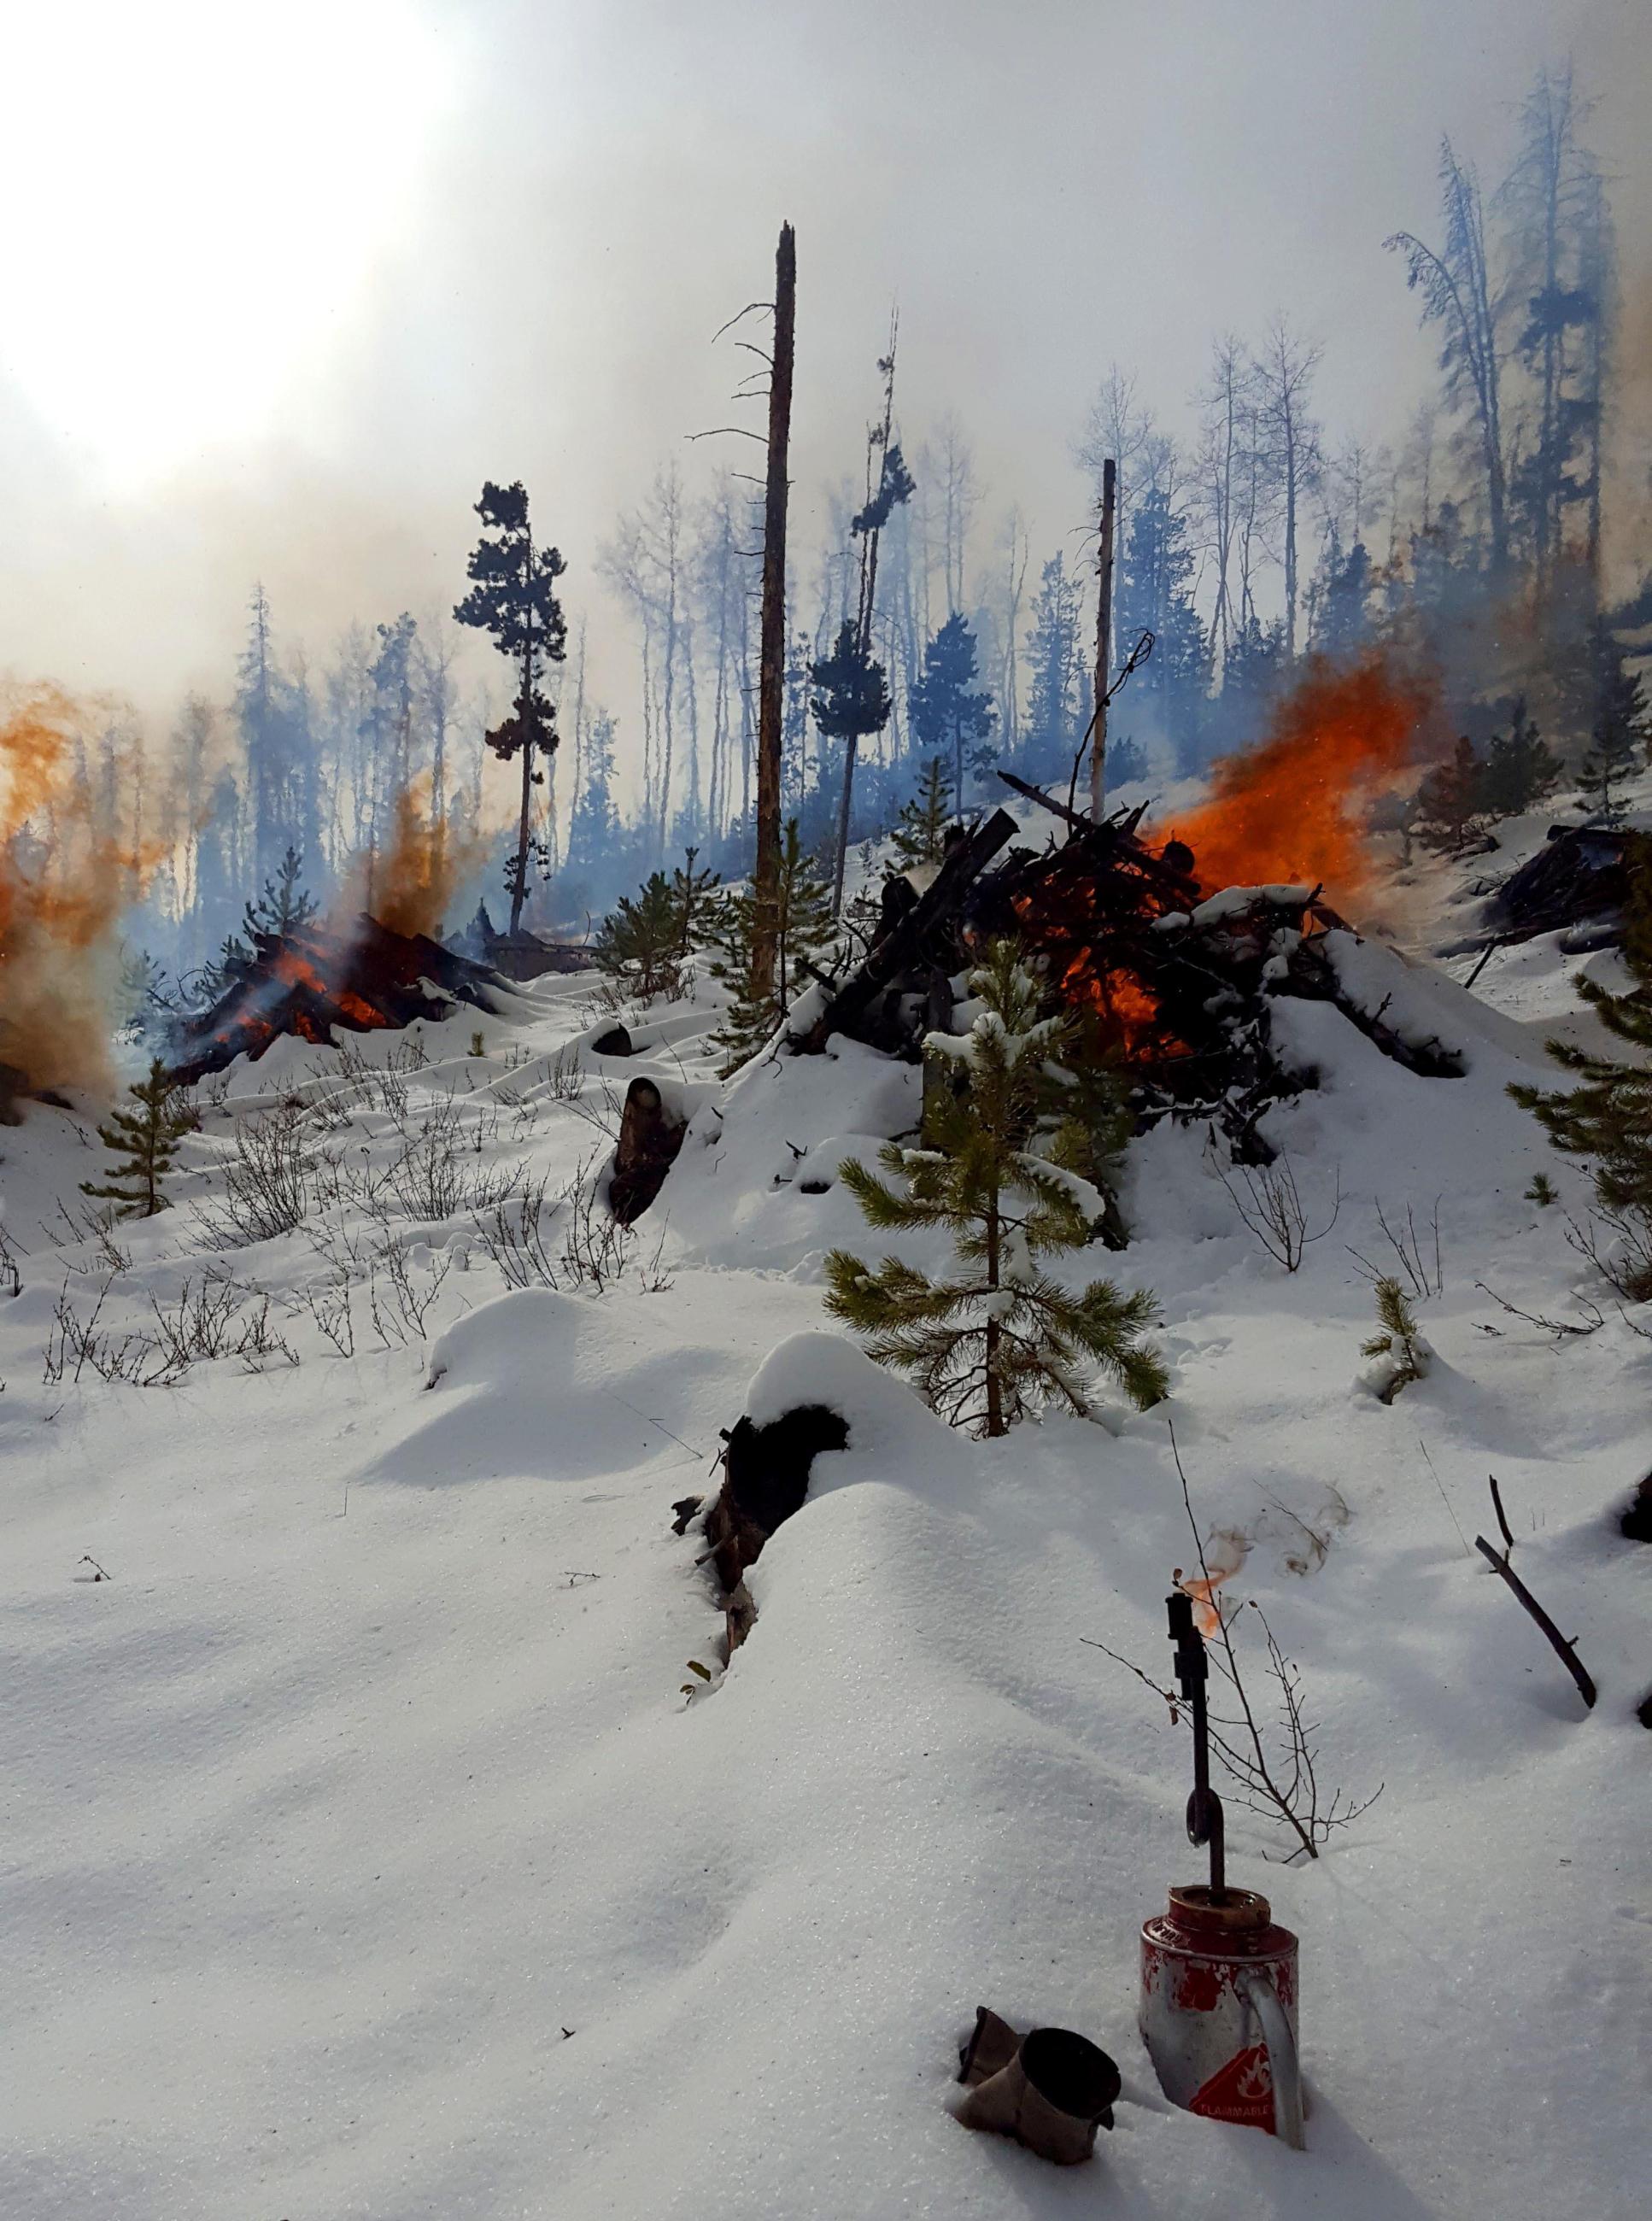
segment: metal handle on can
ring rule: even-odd
[[[1271,1980],[1255,1968],[1241,1969],[1235,1983],[1240,1995],[1257,2015],[1268,2061],[1274,2101],[1275,2130],[1280,2139],[1293,2149],[1305,2149],[1302,2095],[1297,2047],[1287,2018]]]

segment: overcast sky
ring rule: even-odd
[[[629,657],[591,573],[596,546],[672,454],[698,473],[711,459],[683,435],[724,421],[741,362],[714,328],[770,285],[779,220],[798,226],[797,531],[812,550],[823,484],[857,467],[892,300],[901,308],[900,414],[914,435],[950,408],[974,441],[990,516],[1018,501],[1042,554],[1085,521],[1086,490],[1072,448],[1107,362],[1130,366],[1164,417],[1180,424],[1217,330],[1258,335],[1277,310],[1325,343],[1317,402],[1334,435],[1401,433],[1430,361],[1386,233],[1436,230],[1435,158],[1442,129],[1495,180],[1533,71],[1570,56],[1602,101],[1592,135],[1608,160],[1642,361],[1652,335],[1645,243],[1652,233],[1652,16],[1644,0],[289,0],[270,10],[237,0],[60,1],[0,34],[0,180],[7,211],[0,266],[0,668],[123,693],[161,719],[186,685],[224,694],[253,575],[266,581],[279,631],[321,653],[344,622],[446,608],[460,591],[480,480],[521,477],[568,560],[568,605],[589,608],[600,685],[624,703]]]

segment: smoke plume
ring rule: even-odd
[[[107,1087],[111,1082],[109,1041],[111,992],[117,972],[119,920],[159,861],[156,844],[145,844],[136,819],[142,785],[136,741],[106,732],[89,754],[85,736],[88,710],[53,686],[40,685],[0,696],[0,1060],[26,1076],[30,1085]]]

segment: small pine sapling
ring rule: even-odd
[[[1476,836],[1485,809],[1485,767],[1467,735],[1459,738],[1452,756],[1424,778],[1417,793],[1415,823],[1418,836],[1428,845],[1451,854],[1462,849]]]
[[[266,879],[260,897],[244,904],[242,930],[249,945],[256,935],[283,936],[309,923],[317,914],[318,904],[302,885],[303,859],[301,852],[289,844],[274,874]]]
[[[1515,702],[1509,733],[1494,736],[1489,745],[1482,781],[1482,795],[1486,813],[1497,818],[1522,815],[1554,791],[1562,774],[1560,760],[1543,741],[1522,697]]]
[[[1380,1331],[1361,1345],[1361,1354],[1371,1362],[1363,1378],[1384,1404],[1392,1403],[1403,1388],[1426,1377],[1433,1354],[1422,1335],[1407,1296],[1397,1279],[1385,1276],[1375,1282],[1376,1308]]]
[[[716,872],[696,869],[698,848],[691,846],[685,850],[685,864],[674,869],[670,884],[678,917],[678,955],[685,960],[706,941],[722,878]]]
[[[872,1226],[888,1231],[942,1228],[954,1236],[956,1271],[936,1280],[892,1254],[874,1270],[847,1250],[828,1256],[826,1310],[864,1336],[873,1360],[910,1372],[924,1398],[951,1424],[998,1438],[1017,1420],[1049,1404],[1084,1416],[1091,1410],[1087,1375],[1097,1366],[1112,1374],[1141,1408],[1161,1399],[1168,1385],[1163,1361],[1140,1337],[1158,1316],[1155,1298],[1145,1290],[1127,1295],[1102,1279],[1073,1294],[1039,1262],[1086,1245],[1103,1204],[1092,1184],[1036,1152],[1049,1101],[1047,1067],[1064,1047],[1069,1021],[1039,1016],[1039,985],[1011,942],[998,942],[969,980],[980,1008],[966,1035],[930,1035],[925,1050],[951,1083],[930,1089],[922,1148],[888,1143],[879,1155],[885,1179],[850,1159],[840,1173]]]
[[[779,861],[775,901],[774,961],[772,990],[754,992],[752,960],[757,925],[757,896],[750,885],[729,891],[717,905],[711,938],[716,953],[710,967],[712,977],[729,990],[730,998],[724,1020],[712,1038],[725,1053],[724,1072],[732,1072],[763,1048],[783,1023],[791,1004],[802,989],[811,965],[829,954],[834,937],[830,894],[814,862],[802,847],[796,818],[785,824]]]
[[[81,1182],[82,1193],[115,1204],[116,1217],[149,1217],[171,1206],[160,1184],[172,1167],[180,1140],[197,1128],[198,1121],[191,1108],[173,1108],[177,1085],[158,1058],[152,1061],[147,1080],[133,1084],[128,1091],[137,1106],[136,1110],[114,1110],[108,1123],[98,1125],[99,1136],[117,1161],[105,1183]]]
[[[614,911],[604,919],[591,948],[596,965],[622,993],[646,1002],[661,992],[676,993],[682,987],[682,901],[663,872],[655,871],[634,897],[621,897]]]
[[[891,835],[892,846],[904,867],[937,865],[945,859],[947,831],[953,822],[953,796],[951,785],[938,754],[923,765],[920,785],[916,795],[902,806]]]
[[[1524,1193],[1526,1199],[1541,1207],[1551,1207],[1558,1199],[1558,1193],[1547,1173],[1540,1171],[1535,1176]]]

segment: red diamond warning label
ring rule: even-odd
[[[1191,2112],[1215,2119],[1263,2127],[1271,2133],[1275,2131],[1273,2096],[1270,2068],[1265,2047],[1260,2044],[1247,2049],[1233,2057],[1202,2086],[1188,2104]]]

